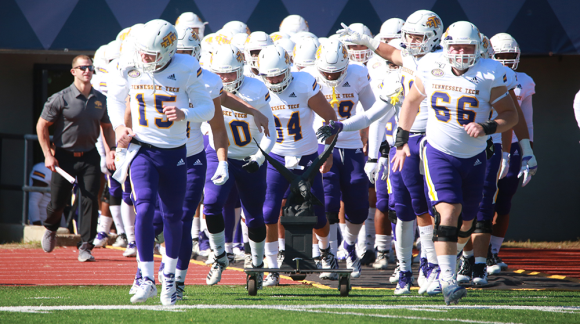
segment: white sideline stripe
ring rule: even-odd
[[[170,306],[130,305],[90,305],[68,306],[10,306],[0,307],[0,311],[15,312],[40,312],[55,311],[78,310],[139,310],[162,311],[178,311],[192,309],[258,309],[263,310],[267,309],[297,311],[305,311],[321,309],[360,310],[396,310],[401,309],[406,310],[410,309],[420,311],[445,311],[457,309],[495,310],[499,309],[508,310],[529,310],[560,313],[576,313],[580,310],[580,306],[519,306],[497,305],[456,305],[452,306],[438,305],[350,305],[322,304],[320,305],[180,305]],[[493,323],[491,322],[476,322],[479,323]]]

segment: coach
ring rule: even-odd
[[[52,252],[56,245],[56,232],[59,226],[65,206],[70,202],[73,185],[55,171],[55,167],[59,167],[72,176],[77,178],[77,184],[80,188],[81,194],[81,215],[79,215],[81,240],[78,258],[79,262],[94,261],[91,251],[93,247],[92,242],[95,237],[98,217],[98,203],[97,199],[100,182],[100,156],[95,145],[102,129],[104,135],[109,147],[113,148],[115,143],[113,130],[107,113],[106,98],[102,93],[92,88],[90,81],[94,72],[94,67],[90,58],[84,55],[79,55],[73,59],[71,72],[74,77],[74,82],[68,87],[50,97],[47,101],[37,124],[37,134],[44,154],[46,167],[53,171],[51,183],[51,200],[47,208],[47,219],[43,224],[47,230],[42,239],[42,247],[45,252]],[[48,127],[54,124],[54,135],[53,139],[56,149],[54,156],[51,154]],[[109,168],[114,169],[114,148],[107,158]]]

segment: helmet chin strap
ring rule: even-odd
[[[338,107],[339,102],[336,95],[335,87],[333,85],[332,90],[332,101],[331,99],[330,104],[332,107],[337,109]]]

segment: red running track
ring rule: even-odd
[[[38,285],[50,286],[59,285],[131,285],[136,271],[136,258],[122,257],[123,250],[95,248],[93,252],[96,262],[81,262],[77,261],[78,251],[75,247],[58,247],[51,253],[46,253],[41,249],[0,249],[0,285],[17,285],[21,286]],[[205,285],[209,266],[198,264],[202,262],[190,263],[185,285]],[[245,285],[246,277],[244,271],[226,270],[222,275],[220,285]],[[290,280],[281,279],[281,284],[301,284]],[[161,258],[155,257],[155,269],[158,269]],[[239,262],[232,266],[243,267],[243,262]]]
[[[580,279],[580,250],[566,249],[535,249],[513,248],[501,248],[499,255],[508,266],[510,270],[517,270],[522,269],[528,271],[535,271],[551,275],[560,275]]]

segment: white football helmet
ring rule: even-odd
[[[405,21],[399,18],[392,18],[387,20],[383,23],[377,36],[379,36],[379,40],[386,43],[393,39],[401,39],[401,30],[405,22]]]
[[[520,48],[517,42],[510,34],[504,33],[500,33],[493,36],[490,40],[492,46],[495,53],[493,59],[500,62],[504,65],[516,70],[519,64],[521,52]],[[506,53],[510,53],[514,54],[514,58],[510,59],[501,59],[496,56],[499,54],[503,54]]]
[[[127,27],[120,31],[115,39],[121,42],[123,42],[128,35],[129,35],[131,28],[132,27]]]
[[[100,46],[95,53],[93,59],[93,65],[95,66],[95,70],[98,70],[98,68],[106,68],[108,64],[108,62],[105,57],[106,47],[107,49],[108,43],[104,45]]]
[[[320,80],[331,87],[335,87],[341,84],[346,76],[349,63],[349,54],[347,48],[342,42],[335,40],[329,40],[318,48],[316,55],[315,65],[320,75]],[[330,80],[321,72],[330,73],[340,73],[339,77],[334,80]]]
[[[291,36],[285,33],[277,31],[279,32],[270,33],[270,38],[271,38],[273,42],[275,42],[281,39],[286,38],[290,38]]]
[[[319,44],[322,44],[328,40],[328,38],[326,37],[320,37],[318,38]]]
[[[295,46],[293,52],[293,61],[295,66],[301,69],[307,66],[311,66],[315,64],[317,50],[319,46],[316,43],[313,38],[304,38],[299,41]]]
[[[167,21],[159,19],[154,19],[145,24],[136,37],[136,42],[135,61],[136,67],[144,72],[154,72],[163,68],[171,59],[175,53],[177,48],[177,31],[175,27]],[[155,56],[152,62],[144,62],[142,56],[143,54]]]
[[[244,45],[248,37],[248,34],[244,33],[236,33],[238,34],[234,34],[230,43],[243,51]]]
[[[175,23],[175,27],[184,29],[189,27],[194,29],[197,33],[201,40],[204,36],[205,25],[208,23],[206,22],[202,22],[198,16],[192,12],[183,12],[177,19]]]
[[[409,16],[405,22],[401,30],[401,34],[402,42],[405,47],[405,50],[414,56],[427,54],[437,48],[441,40],[443,32],[443,24],[439,16],[434,12],[427,10],[418,10]],[[417,35],[422,35],[423,39],[421,43],[409,43],[407,36],[408,34]]]
[[[214,40],[217,45],[230,44],[234,34],[229,30],[225,29],[219,29],[215,34]]]
[[[250,34],[246,40],[246,42],[244,45],[244,53],[245,59],[248,65],[252,68],[258,69],[257,63],[258,57],[252,57],[251,51],[259,51],[268,46],[274,45],[272,40],[269,35],[261,31],[257,31]]]
[[[230,21],[223,26],[222,29],[227,30],[228,30],[233,34],[241,33],[245,33],[248,35],[251,33],[250,30],[246,24],[240,21]]]
[[[344,42],[348,51],[350,57],[350,61],[355,62],[362,63],[366,63],[370,58],[373,54],[372,50],[368,49],[360,50],[351,49],[350,46],[355,46],[359,44],[348,42]],[[368,27],[361,23],[354,23],[349,26],[350,29],[355,31],[362,35],[366,35],[372,38],[372,33]]]
[[[274,46],[275,45],[283,47],[290,56],[291,58],[291,63],[293,63],[293,52],[295,45],[295,43],[290,39],[288,38],[284,38],[274,42]]]
[[[291,35],[300,32],[304,31],[309,32],[309,27],[307,21],[302,17],[298,15],[289,15],[280,23],[279,31]]]
[[[122,41],[114,40],[108,44],[104,53],[104,56],[107,61],[110,62],[114,59],[118,59],[120,57]]]
[[[258,69],[263,81],[270,91],[277,93],[281,93],[288,87],[292,80],[290,68],[290,55],[280,46],[271,45],[266,47],[260,51],[258,62]],[[281,82],[273,84],[266,78],[280,76],[280,74],[284,76]]]
[[[308,32],[298,32],[298,33],[291,35],[291,37],[292,41],[296,43],[302,39],[306,38],[310,38],[315,39],[318,44],[318,37],[312,33]]]
[[[193,28],[189,27],[185,29],[178,29],[177,31],[178,37],[177,50],[191,51],[191,55],[199,61],[201,54],[201,41],[199,37]]]
[[[492,46],[490,41],[487,36],[483,35],[485,34],[480,33],[481,43],[480,47],[481,57],[484,58],[489,58],[493,59],[495,53]]]
[[[221,80],[226,91],[234,93],[241,87],[244,79],[243,71],[244,65],[244,61],[242,51],[235,46],[230,44],[224,44],[216,47],[215,51],[212,56],[210,67],[210,70],[216,74],[236,72],[236,79],[228,82]]]
[[[481,56],[481,51],[480,47],[481,43],[481,39],[479,31],[476,26],[469,22],[464,21],[460,21],[450,25],[443,36],[443,40],[442,42],[444,54],[450,65],[461,71],[466,70],[475,64]],[[454,54],[450,53],[450,45],[471,45],[475,46],[473,54],[462,53]]]

